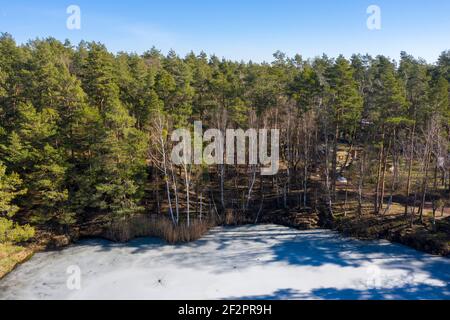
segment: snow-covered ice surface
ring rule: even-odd
[[[276,225],[259,225],[230,228],[215,228],[207,236],[193,243],[175,246],[166,245],[160,240],[148,238],[138,239],[126,244],[116,244],[101,240],[87,240],[57,252],[38,253],[30,260],[0,281],[0,299],[450,299],[450,259],[428,255],[403,246],[383,241],[364,242],[342,237],[334,232],[326,230],[300,231]],[[69,276],[67,268],[74,265],[79,266],[81,273],[81,290],[70,291],[66,283]]]

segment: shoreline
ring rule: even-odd
[[[353,217],[326,219],[315,213],[300,213],[298,214],[292,213],[287,215],[274,217],[269,215],[257,224],[271,224],[293,228],[299,230],[310,230],[321,229],[335,231],[342,236],[366,241],[375,240],[386,240],[390,242],[400,244],[424,253],[449,258],[450,256],[450,241],[447,234],[443,232],[432,233],[421,225],[416,225],[412,228],[405,227],[405,223],[404,219],[398,218],[387,219],[386,217],[378,217],[371,215],[364,216],[360,219],[352,219]],[[152,237],[159,238],[152,235],[146,235],[140,234],[133,237],[126,241],[115,241],[103,236],[98,232],[91,235],[85,235],[71,239],[68,235],[55,235],[45,234],[46,239],[42,239],[37,243],[31,243],[27,246],[18,246],[9,245],[12,247],[20,248],[20,253],[14,252],[9,256],[4,257],[0,253],[0,261],[8,259],[13,261],[8,267],[0,271],[0,280],[15,269],[19,265],[24,263],[30,259],[36,252],[61,250],[83,239],[95,238],[104,239],[116,243],[127,243],[135,239]],[[248,223],[242,223],[238,224],[220,224],[216,226],[238,226],[255,225]],[[398,230],[392,230],[392,225],[397,225]],[[178,243],[188,243],[196,240],[196,238],[191,241],[182,241]],[[176,245],[176,243],[171,243],[164,241],[169,244]],[[211,226],[209,230],[215,226]]]

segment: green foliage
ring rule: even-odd
[[[382,126],[389,118],[403,115],[407,110],[408,105],[405,94],[405,90],[398,76],[397,76],[394,64],[385,57],[379,56],[374,62],[370,70],[371,76],[371,81],[373,84],[372,93],[369,98],[369,104],[368,108],[369,118]]]
[[[17,190],[22,183],[22,182],[17,174],[13,174],[9,175],[6,174],[6,167],[0,162],[0,214],[9,218],[13,217],[19,209],[16,205],[12,204],[12,202],[17,196],[25,193],[25,190]]]
[[[161,133],[164,142],[168,142],[171,128],[191,127],[194,120],[203,120],[205,128],[221,128],[276,127],[282,129],[282,152],[289,153],[290,161],[298,166],[291,174],[299,174],[302,165],[320,168],[322,159],[299,159],[319,150],[324,138],[334,136],[334,150],[337,154],[339,137],[358,139],[362,145],[370,140],[374,146],[381,146],[390,139],[408,138],[414,126],[416,134],[424,131],[433,116],[440,121],[442,139],[450,131],[449,78],[449,51],[444,52],[434,66],[403,53],[399,66],[388,58],[353,55],[350,61],[341,56],[335,59],[324,56],[307,61],[298,55],[291,59],[281,52],[276,52],[273,63],[234,62],[201,53],[197,55],[191,53],[183,58],[171,51],[165,56],[154,48],[142,55],[124,53],[112,54],[102,44],[82,42],[76,47],[52,39],[40,39],[18,46],[10,35],[3,33],[0,37],[0,160],[5,164],[0,166],[0,233],[10,241],[22,241],[32,234],[32,228],[18,226],[13,220],[59,229],[88,220],[94,215],[116,221],[143,211],[148,195],[148,186],[155,190],[154,172],[149,178],[149,152],[155,147],[149,140],[157,114],[168,120]],[[202,186],[214,181],[205,165],[199,172],[192,168],[192,179]],[[294,184],[301,177],[290,178]],[[386,142],[381,138],[386,133]]]
[[[362,112],[363,100],[360,94],[359,94],[357,82],[353,79],[353,69],[349,62],[342,56],[338,57],[333,66],[330,67],[328,71],[328,85],[327,89],[329,97],[329,103],[333,112],[333,119],[339,126],[347,129],[351,132],[359,121]]]
[[[68,192],[65,184],[67,164],[64,160],[64,149],[58,148],[55,143],[58,115],[54,109],[43,109],[40,113],[30,104],[19,106],[20,126],[10,134],[8,142],[4,148],[5,158],[9,168],[22,174],[23,181],[28,190],[20,200],[21,206],[29,212],[31,222],[38,223],[44,223],[61,215],[66,215],[66,205],[68,198]]]
[[[292,96],[298,104],[300,108],[304,111],[306,111],[314,107],[321,92],[321,87],[319,77],[317,73],[314,69],[310,64],[302,64],[301,72],[297,75],[289,88]]]
[[[139,212],[141,208],[139,202],[142,195],[143,182],[145,178],[146,135],[136,127],[136,119],[131,115],[120,98],[120,89],[114,74],[114,60],[104,47],[96,44],[91,44],[84,67],[83,86],[87,92],[91,92],[90,96],[91,104],[96,108],[99,117],[95,121],[96,128],[91,127],[97,134],[87,132],[86,136],[91,138],[91,144],[87,146],[90,156],[86,160],[87,164],[79,163],[79,167],[89,167],[88,171],[79,171],[77,177],[78,187],[74,194],[76,201],[76,211],[97,210],[109,214],[111,219]],[[139,99],[128,94],[125,99]],[[150,115],[145,115],[143,121]]]
[[[387,119],[386,123],[391,125],[394,126],[404,125],[411,126],[414,124],[414,120],[412,120],[406,117],[399,116],[397,117],[391,117]]]
[[[26,191],[20,189],[22,182],[17,174],[6,174],[6,168],[0,161],[0,243],[20,242],[25,241],[34,236],[34,229],[28,225],[21,226],[11,220],[11,218],[19,211],[19,207],[13,203],[14,199],[19,196],[24,194]]]
[[[0,243],[18,243],[26,241],[35,236],[35,232],[34,228],[28,225],[21,226],[8,219],[0,217]]]
[[[439,114],[442,116],[442,120],[444,124],[449,125],[450,121],[450,110],[449,87],[449,83],[441,75],[433,84],[430,100],[431,102],[431,108],[430,113]]]

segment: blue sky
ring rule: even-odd
[[[131,51],[140,53],[155,46],[164,53],[171,49],[182,55],[192,50],[198,52],[202,50],[209,54],[236,60],[271,61],[273,52],[280,50],[291,56],[298,53],[307,58],[326,53],[331,56],[342,54],[349,56],[353,53],[383,54],[397,59],[402,50],[431,62],[435,61],[442,51],[450,48],[450,0],[277,0],[167,0],[87,1],[81,0],[63,1],[0,0],[0,31],[11,33],[19,43],[38,37],[52,36],[61,40],[68,39],[77,44],[81,39],[100,41],[113,51]],[[81,30],[67,30],[66,25],[67,15],[66,8],[73,3],[81,8]],[[368,5],[377,4],[381,9],[381,30],[369,30],[366,25]]]

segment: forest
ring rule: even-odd
[[[419,226],[431,233],[440,232],[439,222],[449,217],[450,199],[450,106],[449,101],[450,51],[444,51],[433,65],[402,51],[399,62],[387,57],[356,54],[348,58],[323,56],[306,59],[300,55],[291,57],[277,51],[272,62],[232,61],[203,53],[190,53],[183,57],[171,50],[166,56],[154,47],[142,54],[120,52],[114,55],[98,42],[82,42],[76,45],[51,38],[33,40],[19,46],[10,34],[0,36],[0,243],[23,243],[44,234],[70,234],[106,226],[115,233],[112,238],[129,238],[123,228],[133,223],[142,227],[144,219],[155,227],[160,220],[174,232],[186,233],[188,240],[215,224],[237,224],[280,221],[318,212],[320,223],[325,226],[331,221],[358,222],[365,218],[396,220],[389,228]],[[274,176],[263,175],[259,164],[177,165],[169,157],[172,147],[171,132],[178,128],[194,128],[194,121],[202,121],[204,129],[280,129],[280,171]]]

